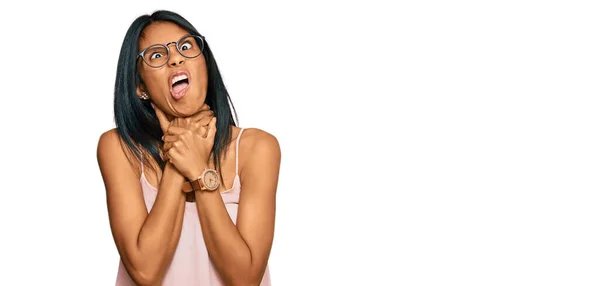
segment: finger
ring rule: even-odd
[[[193,130],[200,130],[202,126],[208,128],[208,126],[214,115],[209,115],[204,117],[198,121],[194,122],[191,127],[192,127]]]
[[[162,156],[163,161],[168,162],[170,159],[168,152],[163,150],[162,154],[161,158]]]
[[[174,142],[165,143],[163,146],[163,151],[168,152],[173,150],[176,149],[179,144],[180,143],[176,141]]]
[[[170,162],[178,158],[180,158],[179,153],[177,149],[178,148],[171,148],[167,153]]]
[[[159,108],[156,108],[154,109],[160,125],[163,132],[164,134],[169,128],[170,122],[167,118],[163,111]]]
[[[169,153],[168,152],[172,147],[172,142],[168,142],[170,143],[165,143],[163,146],[163,150],[165,153]]]
[[[200,121],[208,117],[213,116],[213,111],[209,110],[205,110],[201,111],[191,117],[193,123],[194,122]]]
[[[174,142],[178,140],[179,136],[177,135],[168,135],[168,134],[165,136],[163,136],[163,142],[165,143]]]
[[[175,117],[171,122],[171,126],[183,127],[187,126],[185,124],[185,119],[180,117]]]
[[[170,149],[170,150],[166,152],[167,156],[167,160],[170,162],[174,161],[173,160],[173,156],[175,152],[173,152],[173,149]]]
[[[215,117],[212,111],[206,111],[205,115],[199,120],[197,121],[203,126],[207,126],[209,124],[213,117]]]
[[[207,138],[214,138],[214,137],[216,133],[216,124],[217,118],[215,117],[214,116],[211,120],[207,134]]]
[[[199,126],[197,130],[197,134],[198,134],[203,138],[207,138],[209,127],[208,125],[204,126]]]
[[[185,134],[188,130],[188,129],[182,127],[174,126],[170,126],[165,134],[167,134],[167,136],[172,135],[181,135]]]
[[[179,147],[180,149],[183,143],[180,141],[177,141],[173,142],[165,143],[163,146],[163,151],[168,152],[176,149]]]

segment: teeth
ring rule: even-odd
[[[171,84],[172,85],[177,82],[181,80],[183,80],[189,78],[184,74],[180,75],[179,75],[173,78]]]

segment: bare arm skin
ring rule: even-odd
[[[196,191],[196,203],[201,226],[204,238],[210,257],[222,278],[227,285],[259,285],[265,271],[270,253],[274,234],[276,193],[280,166],[280,147],[276,138],[270,134],[258,129],[249,129],[244,132],[240,142],[240,159],[243,155],[244,161],[240,160],[240,177],[242,188],[238,209],[237,221],[235,225],[231,220],[219,192],[210,192]]]
[[[127,157],[121,146],[118,134],[115,129],[103,133],[99,140],[97,152],[97,159],[106,189],[108,212],[112,234],[123,263],[131,278],[139,285],[160,285],[162,279],[175,251],[181,233],[185,201],[185,194],[180,190],[185,178],[168,162],[162,175],[156,200],[149,214],[145,205],[139,180],[140,176],[138,169]]]

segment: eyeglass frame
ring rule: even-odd
[[[143,62],[150,67],[154,68],[158,68],[162,67],[169,62],[170,58],[170,50],[169,45],[174,44],[175,44],[176,48],[176,49],[180,55],[186,58],[191,59],[195,58],[203,54],[205,46],[205,37],[201,35],[187,34],[182,37],[175,42],[170,42],[166,44],[153,44],[147,47],[138,54],[138,58],[140,58],[141,56]],[[185,56],[181,51],[179,46],[179,42],[185,38],[190,37],[190,36],[200,38],[201,42],[202,40],[202,45],[200,53],[196,56],[192,57]],[[166,48],[167,52],[167,59],[164,63],[159,66],[153,66],[148,63],[144,58],[144,54],[150,47],[161,46]]]

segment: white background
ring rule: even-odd
[[[4,8],[0,18],[2,171],[0,181],[0,285],[114,285],[119,258],[109,228],[103,184],[95,157],[99,134],[113,127],[112,100],[118,53],[127,28],[138,15],[169,8],[190,20],[209,41],[244,127],[257,127],[276,135],[282,147],[282,161],[278,197],[276,234],[270,262],[273,285],[600,285],[599,201],[600,143],[599,129],[600,11],[593,1],[312,1],[244,2],[210,1],[123,1],[118,4],[17,1]]]

